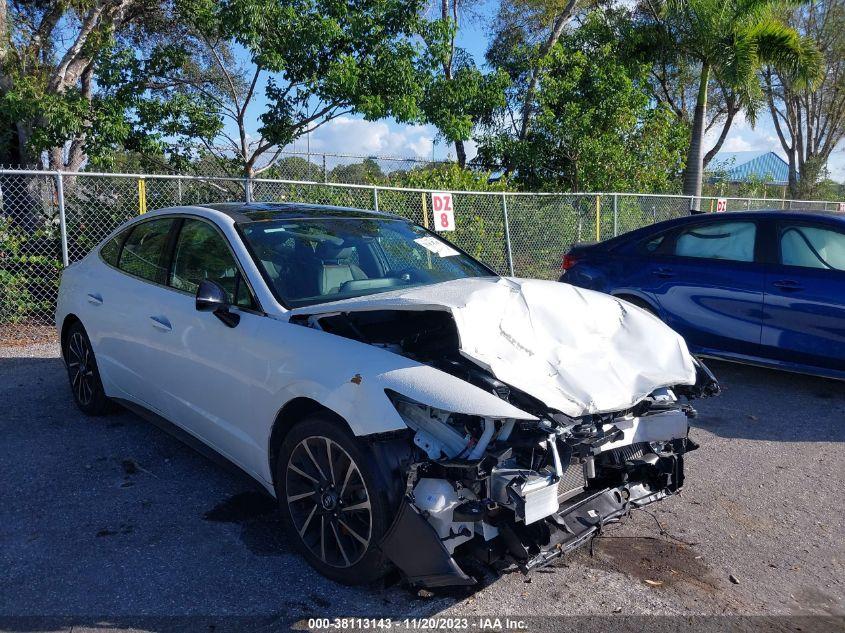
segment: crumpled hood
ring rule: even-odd
[[[376,310],[442,310],[450,312],[457,326],[461,354],[492,373],[498,379],[539,399],[549,407],[574,417],[629,408],[658,388],[681,384],[695,385],[696,371],[693,360],[682,337],[646,311],[608,295],[557,282],[506,278],[470,278],[297,309],[290,314],[322,314]]]

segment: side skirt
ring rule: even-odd
[[[246,478],[252,484],[257,486],[275,496],[271,488],[222,454],[217,451],[180,427],[158,414],[134,402],[120,398],[111,398],[122,406],[186,445],[198,453],[239,478]]]

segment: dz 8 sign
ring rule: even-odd
[[[436,231],[455,231],[455,222],[452,193],[433,193],[431,194],[432,200],[432,206],[434,218],[434,226]]]

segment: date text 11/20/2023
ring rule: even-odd
[[[312,631],[331,630],[430,630],[434,631],[443,630],[517,631],[527,630],[527,624],[523,619],[506,617],[479,617],[475,618],[453,617],[408,618],[401,619],[348,617],[350,618],[312,618],[307,621],[307,628]]]

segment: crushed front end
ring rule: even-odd
[[[717,394],[720,387],[706,365],[690,356],[682,339],[652,316],[612,298],[583,291],[571,306],[596,304],[588,316],[599,321],[581,329],[579,319],[559,320],[554,293],[572,291],[562,285],[499,279],[494,289],[502,294],[498,303],[475,296],[446,310],[426,308],[381,309],[381,305],[348,312],[338,309],[320,314],[296,313],[292,322],[380,348],[460,379],[468,395],[447,400],[465,412],[447,411],[384,387],[384,391],[409,431],[378,454],[386,479],[395,483],[396,518],[379,546],[411,583],[431,587],[475,583],[458,562],[468,556],[497,567],[516,566],[526,573],[581,545],[605,525],[630,511],[676,493],[684,483],[684,454],[698,447],[688,436],[688,419],[696,414],[686,400]],[[467,415],[470,393],[508,404],[497,409],[521,413],[523,418]],[[487,340],[473,329],[480,323],[489,330]],[[625,402],[624,409],[607,406],[607,402]],[[524,286],[536,289],[527,294],[518,289]],[[513,367],[525,368],[522,376]]]
[[[629,410],[574,419],[561,414],[533,410],[539,420],[494,420],[444,413],[389,393],[414,433],[419,458],[406,469],[405,493],[396,519],[380,547],[412,583],[428,587],[475,583],[457,562],[469,556],[499,569],[515,566],[527,573],[580,546],[604,526],[633,510],[680,491],[684,480],[684,455],[698,447],[688,436],[688,419],[696,414],[690,405],[679,402],[680,393],[689,398],[717,393],[718,385],[702,364],[700,385],[658,390]],[[525,394],[508,393],[525,407]]]

